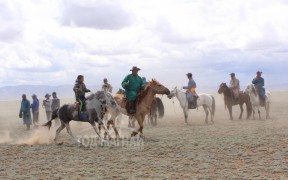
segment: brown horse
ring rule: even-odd
[[[242,119],[243,110],[243,106],[244,102],[246,105],[247,115],[247,119],[249,119],[251,115],[252,111],[252,108],[249,95],[245,93],[241,92],[239,94],[239,101],[237,102],[234,101],[233,98],[232,90],[225,84],[227,83],[221,83],[219,87],[218,93],[221,94],[223,93],[224,94],[224,98],[225,108],[227,105],[227,107],[229,111],[230,116],[230,120],[233,120],[232,111],[232,106],[237,105],[239,104],[241,111],[239,118],[240,119]]]
[[[158,94],[164,94],[169,95],[170,93],[169,89],[164,86],[157,81],[153,79],[146,85],[146,86],[144,90],[139,93],[136,107],[137,111],[136,114],[127,114],[127,112],[125,106],[125,99],[123,94],[116,94],[115,93],[114,98],[117,104],[117,108],[121,113],[129,116],[133,116],[137,121],[139,125],[139,129],[132,132],[131,136],[136,136],[139,132],[141,137],[143,134],[143,126],[145,117],[150,111],[151,106],[154,100],[155,95]]]

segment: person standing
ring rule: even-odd
[[[108,92],[112,93],[112,86],[108,83],[108,79],[106,78],[104,78],[103,82],[104,84],[102,86],[102,90]]]
[[[31,116],[30,105],[30,101],[28,100],[27,99],[25,94],[23,94],[22,97],[21,105],[19,114],[19,118],[22,118],[23,120],[23,124],[27,125],[26,126],[26,130],[30,130],[30,126],[32,123]]]
[[[30,107],[31,107],[32,111],[33,119],[33,124],[35,128],[39,127],[39,101],[37,97],[37,95],[33,94],[32,97],[33,101]]]
[[[121,84],[124,89],[125,89],[125,93],[127,98],[126,107],[128,114],[135,114],[136,112],[136,104],[137,94],[141,89],[143,85],[143,81],[141,77],[138,74],[140,68],[139,68],[135,66],[129,71],[132,71],[132,73],[126,76],[122,82]]]
[[[187,98],[188,102],[188,108],[191,109],[195,109],[197,106],[197,99],[198,97],[196,93],[196,83],[192,77],[192,73],[190,73],[186,74],[186,75],[189,80],[188,82],[188,86],[182,86],[184,87],[182,88],[187,90],[186,93]]]
[[[60,100],[57,96],[57,94],[58,93],[54,92],[52,94],[52,105],[51,106],[52,112],[60,108]]]
[[[46,113],[47,121],[51,120],[52,114],[52,110],[51,105],[52,107],[52,102],[50,98],[52,96],[47,93],[45,96],[45,98],[47,99],[43,100],[43,106],[45,109]]]
[[[229,85],[229,87],[232,91],[233,92],[232,94],[234,102],[238,102],[239,97],[240,85],[240,81],[236,78],[235,73],[232,73],[230,74],[231,78]]]
[[[52,113],[53,115],[54,111],[58,112],[57,111],[60,107],[60,100],[57,96],[57,94],[58,93],[54,92],[52,94],[52,106],[51,104]],[[57,125],[60,125],[60,120],[57,118],[55,121]]]

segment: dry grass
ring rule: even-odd
[[[288,150],[287,145],[288,139],[287,104],[288,92],[272,92],[273,101],[271,113],[272,119],[268,120],[235,120],[231,122],[228,118],[228,112],[224,110],[223,101],[219,95],[215,95],[217,104],[215,124],[204,125],[204,113],[202,109],[190,112],[189,125],[184,125],[183,115],[178,104],[175,99],[175,115],[172,102],[165,99],[166,117],[160,120],[157,127],[146,126],[144,132],[146,137],[142,148],[132,147],[126,144],[120,146],[100,147],[79,147],[69,136],[64,129],[59,138],[65,142],[62,146],[53,144],[52,141],[55,131],[49,132],[45,129],[41,129],[29,132],[25,131],[21,120],[17,119],[19,102],[1,102],[0,142],[0,179],[84,179],[88,178],[109,179],[137,179],[141,178],[172,179],[199,179],[288,179]],[[94,135],[88,124],[72,122],[72,131],[77,135]],[[239,110],[235,106],[234,119],[239,116]],[[42,123],[44,123],[44,112],[41,112]],[[130,132],[123,132],[123,136]],[[264,110],[262,110],[264,118]]]

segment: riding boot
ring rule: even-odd
[[[135,114],[136,112],[136,101],[129,101],[127,102],[128,104],[128,108],[127,111],[128,109],[128,114]]]

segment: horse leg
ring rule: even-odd
[[[56,134],[54,140],[55,143],[57,143],[57,140],[60,133],[65,127],[65,125],[61,120],[61,124],[60,127],[56,130]]]
[[[75,140],[74,134],[73,136],[69,123],[70,122],[66,123],[65,122],[65,126],[67,130],[69,135]]]
[[[205,123],[208,124],[208,119],[209,113],[206,105],[203,105],[203,109],[204,109],[206,115],[205,119]]]
[[[209,113],[210,111],[211,123],[214,123],[213,119],[212,108],[210,107],[208,107]]]
[[[97,125],[95,122],[93,122],[91,123],[90,121],[90,123],[93,128],[95,132],[99,138],[101,143],[102,146],[105,141],[101,136]]]
[[[105,131],[106,137],[108,134],[108,138],[111,139],[112,137],[107,127],[105,122],[103,122],[102,125]]]
[[[269,115],[270,107],[270,103],[268,102],[267,101],[265,105],[266,115],[266,119],[270,119],[270,113]]]
[[[261,120],[261,116],[260,107],[258,105],[258,110],[259,120]]]
[[[156,113],[155,115],[154,119],[155,117],[154,122],[154,126],[158,125],[157,124],[157,119],[158,117]]]
[[[111,120],[112,127],[114,130],[116,137],[116,138],[120,138],[120,136],[115,124],[115,120]]]
[[[256,119],[255,116],[255,107],[256,106],[252,105],[253,118],[255,120]]]
[[[187,114],[188,110],[187,108],[183,108],[184,115],[185,119],[185,124],[188,124],[188,120],[187,122],[188,116],[188,112]]]
[[[232,105],[229,105],[228,108],[230,116],[230,120],[233,120],[232,111]]]
[[[241,112],[239,117],[240,121],[242,119],[243,111],[243,104],[239,104]]]

